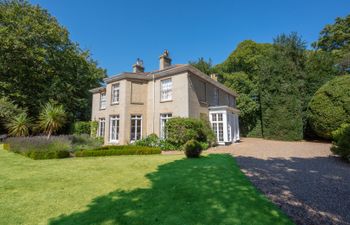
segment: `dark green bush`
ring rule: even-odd
[[[73,124],[73,129],[72,133],[77,135],[86,134],[90,135],[91,133],[91,129],[92,123],[89,121],[78,121]]]
[[[36,160],[48,159],[52,159],[67,158],[71,155],[70,154],[68,150],[64,150],[48,151],[36,151],[32,150],[34,151],[27,151],[23,153],[23,155]]]
[[[215,136],[210,126],[206,121],[198,119],[188,118],[183,118],[177,117],[169,120],[166,124],[167,136],[167,140],[171,143],[176,146],[182,146],[188,141],[193,139],[202,142],[206,142],[212,144],[216,142]]]
[[[200,143],[198,141],[194,140],[190,140],[186,142],[184,146],[185,154],[188,158],[198,158],[200,155],[202,151],[202,147]]]
[[[162,151],[158,148],[141,146],[129,145],[123,145],[119,146],[106,146],[99,148],[91,150],[85,150],[77,151],[75,154],[76,157],[86,157],[101,156],[122,155],[143,155],[156,154],[160,154],[161,152]]]
[[[337,132],[337,136],[338,135],[336,139],[333,143],[333,147],[332,145],[331,150],[334,154],[341,156],[341,157],[350,161],[350,126],[346,126],[345,128],[343,127],[340,128],[341,130]]]
[[[336,130],[341,124],[346,123],[350,123],[350,76],[346,75],[337,77],[323,85],[316,93],[311,100],[309,104],[308,119],[310,123],[311,127],[318,136],[328,139],[332,139],[332,132]]]

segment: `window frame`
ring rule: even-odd
[[[131,143],[136,141],[142,139],[142,124],[143,116],[140,114],[132,114],[130,117],[130,141]],[[134,132],[132,130],[132,125],[133,121],[135,121]],[[138,125],[140,129],[140,134],[138,134],[137,129],[138,131]],[[134,136],[131,135],[134,134]],[[138,137],[139,136],[139,139]]]
[[[120,128],[120,116],[118,115],[112,115],[110,116],[109,127],[109,142],[112,143],[117,143],[119,142]],[[115,121],[115,127],[116,125],[115,132],[115,139],[111,139],[113,138],[112,135],[113,134],[112,129],[113,129],[112,122]]]
[[[173,99],[173,85],[172,78],[168,78],[160,80],[160,102],[165,102],[172,101]],[[167,86],[168,90],[163,90],[165,89],[164,86],[165,86],[164,83],[170,81],[170,88],[168,87]],[[163,97],[166,96],[167,98]]]
[[[160,130],[159,135],[160,133],[159,137],[162,139],[168,138],[167,137],[167,132],[165,130],[165,126],[168,120],[172,118],[172,113],[161,113],[160,116]]]
[[[217,113],[211,113],[211,125],[218,142],[224,142],[225,138],[224,127],[224,113],[220,112],[215,112]]]
[[[98,124],[98,128],[97,135],[99,137],[104,137],[105,135],[105,122],[106,122],[105,118],[99,118]],[[103,126],[100,125],[103,124]],[[100,128],[103,127],[103,129]]]
[[[111,105],[119,104],[120,100],[120,83],[114,83],[113,85],[112,83],[111,92]],[[115,97],[116,99],[116,100],[114,99]]]
[[[106,109],[107,105],[107,99],[106,92],[101,92],[100,94],[99,109],[102,110]],[[104,101],[104,105],[103,103]]]

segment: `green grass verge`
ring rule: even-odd
[[[174,155],[125,156],[115,157],[81,158],[58,159],[39,161],[35,161],[10,152],[0,151],[0,224],[49,224],[53,225],[60,224],[84,225],[101,224],[184,224],[188,225],[197,224],[292,224],[288,217],[256,190],[241,172],[233,159],[227,155],[214,155],[204,156],[198,159],[186,159],[182,156]]]

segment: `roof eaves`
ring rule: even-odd
[[[99,87],[92,89],[90,89],[89,92],[94,93],[98,93],[106,90],[106,87],[102,86],[103,87]]]

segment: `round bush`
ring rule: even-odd
[[[332,144],[334,145],[330,148],[333,153],[338,155],[345,159],[349,160],[350,162],[350,126],[345,126],[341,128],[339,129],[341,129],[338,133],[337,141]]]
[[[319,136],[323,138],[330,139],[332,138],[332,132],[336,130],[341,124],[346,123],[350,123],[350,76],[346,75],[337,77],[323,85],[315,94],[311,100],[309,104],[308,120],[309,120],[311,127],[315,132]]]
[[[186,142],[184,146],[185,154],[188,158],[198,158],[200,155],[202,151],[202,147],[200,143],[201,142],[199,142],[195,140],[190,140]]]

